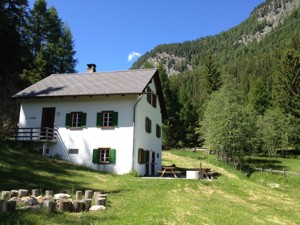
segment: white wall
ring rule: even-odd
[[[55,120],[55,125],[58,130],[59,135],[58,142],[48,144],[49,154],[53,156],[57,154],[66,160],[91,167],[94,169],[122,174],[130,171],[132,167],[133,132],[133,109],[138,97],[133,95],[131,96],[107,96],[79,97],[76,98],[70,97],[46,99],[29,99],[23,101],[20,111],[19,127],[41,127],[42,108],[47,107],[56,107]],[[116,150],[116,164],[102,165],[92,163],[92,150],[101,147],[108,147]],[[118,127],[111,129],[102,129],[96,127],[96,113],[102,111],[114,111],[118,112]],[[65,120],[66,114],[74,111],[87,113],[87,127],[79,130],[73,130],[65,128]],[[68,154],[68,149],[72,148],[79,149],[79,154]]]
[[[156,123],[162,128],[162,118],[161,111],[158,99],[157,100],[156,109],[150,104],[148,103],[146,94],[144,94],[141,100],[137,103],[136,112],[136,124],[135,139],[134,168],[141,173],[140,174],[144,175],[146,171],[146,167],[145,164],[138,164],[138,149],[141,148],[145,150],[150,150],[150,158],[153,152],[155,152],[155,159],[156,165],[155,171],[161,169],[161,163],[162,157],[161,153],[162,149],[162,142],[161,138],[156,137]],[[152,133],[147,133],[145,129],[145,118],[148,117],[152,122]],[[154,93],[156,93],[156,89],[153,81],[148,85]]]

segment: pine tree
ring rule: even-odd
[[[37,0],[35,3],[28,20],[29,21],[28,32],[30,35],[32,50],[32,63],[30,64],[30,68],[23,71],[22,77],[30,83],[34,83],[52,74],[59,73],[64,73],[75,72],[75,67],[77,60],[73,58],[75,57],[74,42],[72,39],[72,34],[70,29],[62,23],[54,6],[47,10],[47,4],[45,0]]]
[[[0,3],[0,82],[2,85],[0,89],[0,133],[4,132],[12,126],[18,117],[18,106],[10,100],[11,95],[17,92],[23,85],[19,76],[22,70],[27,67],[30,54],[27,41],[28,39],[24,30],[26,25],[26,21],[25,19],[28,13],[28,5],[27,0],[1,0]]]
[[[274,105],[277,106],[286,112],[296,117],[296,118],[300,118],[300,52],[294,49],[288,49],[285,53],[279,67],[279,73],[276,74],[274,81],[272,97],[273,97]]]
[[[212,53],[210,52],[206,57],[204,61],[203,75],[203,79],[204,85],[206,90],[209,95],[216,91],[221,87],[222,83],[221,78],[221,74],[215,61],[215,59]]]

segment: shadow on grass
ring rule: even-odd
[[[255,168],[271,169],[276,170],[282,170],[287,168],[281,164],[283,163],[281,161],[277,159],[267,158],[259,158],[253,157],[255,158],[248,158],[244,160],[241,170],[247,174],[247,177],[249,177],[256,171],[258,171]]]
[[[65,190],[73,191],[77,189],[91,189],[90,187],[86,187],[84,181],[69,180],[64,178],[70,175],[68,171],[72,170],[77,171],[80,169],[82,171],[91,171],[91,169],[84,167],[79,167],[68,162],[44,157],[37,153],[33,153],[28,145],[29,144],[24,144],[13,141],[0,141],[0,190],[25,189],[32,189],[37,188],[42,192],[46,190],[52,190],[56,191]]]

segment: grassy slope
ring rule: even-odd
[[[35,188],[60,190],[67,189],[72,193],[78,190],[92,189],[97,190],[103,190],[110,193],[107,210],[94,213],[58,213],[51,215],[42,212],[36,213],[30,213],[18,212],[12,215],[0,214],[0,224],[238,224],[300,224],[299,210],[300,200],[300,194],[298,190],[300,185],[300,178],[296,176],[289,176],[285,178],[280,175],[271,175],[264,173],[254,173],[249,178],[218,162],[213,159],[199,153],[179,151],[163,152],[164,165],[174,163],[181,168],[193,168],[198,167],[200,161],[207,167],[213,168],[221,175],[213,181],[200,180],[136,178],[130,175],[119,176],[91,171],[83,167],[77,167],[71,164],[57,160],[44,158],[28,152],[26,149],[14,144],[0,143],[0,190],[6,190],[22,188]],[[280,184],[279,188],[271,188],[268,183],[276,183]],[[285,160],[285,166],[294,165]]]

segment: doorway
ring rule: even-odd
[[[46,137],[50,138],[51,140],[53,137],[54,131],[53,131],[55,119],[55,107],[49,107],[47,108],[43,108],[42,113],[41,130],[41,139],[46,139]],[[47,134],[47,128],[51,128],[48,132]]]

